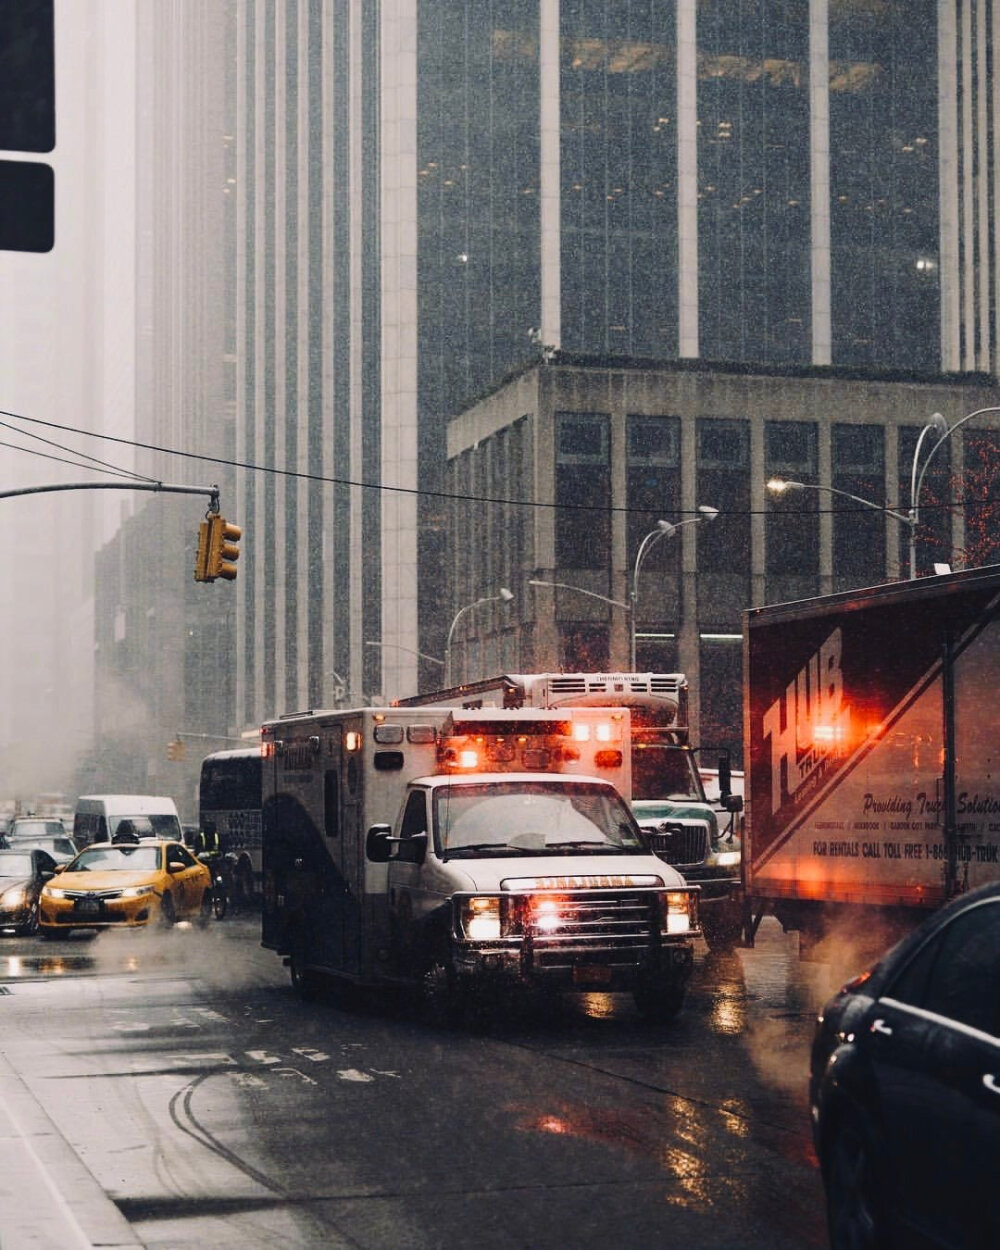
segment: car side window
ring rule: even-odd
[[[181,862],[187,867],[195,866],[196,860],[184,846],[180,844],[171,844],[168,848],[167,862]]]
[[[959,915],[927,944],[888,990],[890,996],[1000,1038],[1000,900],[989,900]]]
[[[405,862],[420,862],[425,847],[407,842],[416,835],[428,831],[426,801],[424,792],[416,791],[409,796],[401,825],[400,835],[403,840],[399,847],[398,860]]]

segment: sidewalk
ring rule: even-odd
[[[143,1250],[130,1225],[61,1135],[4,1055],[0,1051],[0,1250],[91,1250],[108,1246],[117,1250]]]

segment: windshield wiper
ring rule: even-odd
[[[469,854],[475,854],[485,852],[501,855],[519,855],[525,853],[525,848],[509,845],[505,843],[485,842],[476,844],[465,844],[455,847],[446,847],[443,853],[443,858],[459,857]]]
[[[598,853],[619,853],[630,849],[619,844],[603,843],[592,840],[577,840],[573,841],[550,842],[546,844],[545,851],[557,849],[591,851]]]

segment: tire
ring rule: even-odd
[[[222,920],[225,916],[228,909],[228,902],[227,893],[224,886],[217,884],[212,888],[212,907],[216,920]]]
[[[212,918],[213,912],[213,905],[212,892],[211,888],[206,888],[203,894],[201,905],[197,922],[199,928],[206,928]]]
[[[870,1134],[856,1115],[849,1113],[842,1118],[832,1131],[826,1153],[825,1179],[828,1229],[831,1250],[873,1250],[892,1245],[879,1199],[883,1192],[877,1166],[878,1153]]]
[[[299,999],[306,1002],[311,1001],[315,998],[319,988],[319,981],[318,974],[307,967],[303,943],[297,943],[293,949],[289,959],[289,970],[293,990]]]
[[[38,934],[41,939],[48,941],[56,940],[63,935],[63,931],[58,932],[53,929],[47,928],[39,928]],[[68,935],[72,930],[66,929],[64,934]]]
[[[672,978],[651,976],[640,979],[633,988],[633,997],[636,1007],[646,1020],[652,1023],[665,1023],[674,1019],[680,1013],[685,997],[686,985]]]
[[[169,892],[163,895],[161,899],[160,910],[160,923],[163,928],[172,928],[176,922],[176,910],[172,897]]]

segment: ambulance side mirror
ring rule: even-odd
[[[388,863],[392,857],[391,826],[387,824],[375,824],[369,828],[366,838],[366,858],[372,863]]]

